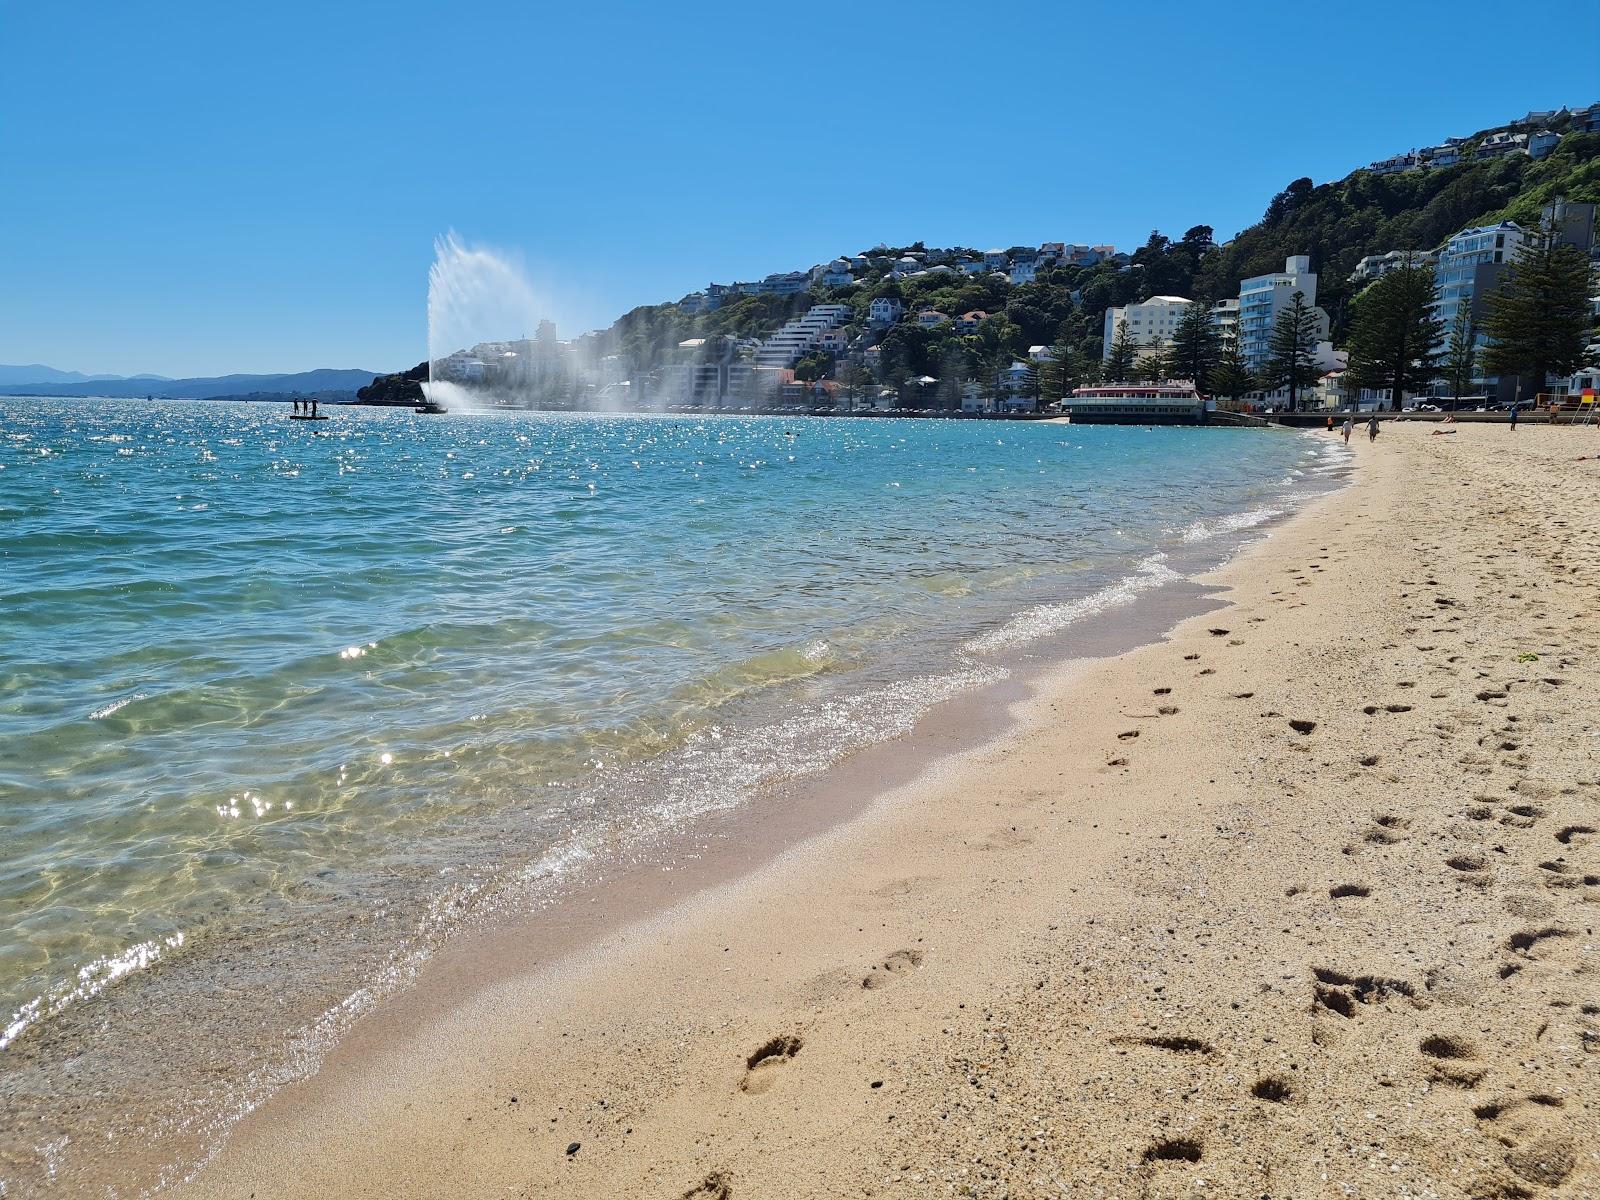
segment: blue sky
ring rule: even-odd
[[[1203,222],[1225,237],[1258,218],[1271,194],[1300,174],[1324,182],[1374,158],[1543,108],[1600,99],[1582,72],[1544,68],[1600,43],[1600,11],[1589,2],[1544,4],[1536,24],[1507,25],[1504,5],[1470,2],[1298,4],[924,2],[794,6],[748,3],[306,2],[8,4],[0,16],[0,360],[91,371],[180,375],[338,366],[396,370],[425,356],[425,281],[434,238],[445,231],[519,253],[565,335],[603,324],[632,305],[676,298],[706,283],[804,266],[884,240],[993,245],[1059,240],[1137,245],[1156,226],[1172,235]]]

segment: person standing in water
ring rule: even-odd
[[[1368,422],[1369,442],[1375,442],[1378,435],[1379,425],[1377,413],[1374,411]]]

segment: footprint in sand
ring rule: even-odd
[[[732,1194],[731,1182],[728,1176],[721,1172],[714,1172],[699,1183],[682,1194],[681,1200],[731,1200]]]
[[[1475,1087],[1487,1073],[1487,1069],[1474,1063],[1477,1056],[1475,1047],[1465,1039],[1454,1036],[1436,1034],[1424,1038],[1419,1045],[1419,1050],[1428,1060],[1428,1070],[1431,1080],[1465,1088]]]
[[[1353,898],[1365,898],[1371,896],[1371,890],[1368,886],[1356,884],[1342,884],[1329,888],[1329,896],[1334,899]]]
[[[1280,1075],[1269,1075],[1257,1080],[1251,1087],[1251,1094],[1259,1099],[1273,1103],[1288,1103],[1296,1099],[1296,1092],[1290,1080]]]
[[[1313,1009],[1322,1008],[1347,1018],[1354,1018],[1357,1014],[1357,1005],[1379,1004],[1393,997],[1402,997],[1417,1005],[1417,989],[1405,981],[1373,974],[1353,975],[1330,968],[1317,967],[1312,969],[1313,979]]]
[[[1198,1140],[1186,1138],[1158,1140],[1147,1147],[1142,1156],[1142,1161],[1148,1164],[1190,1164],[1199,1163],[1203,1156],[1203,1144]]]
[[[1190,1054],[1208,1057],[1214,1053],[1213,1047],[1203,1040],[1185,1035],[1147,1035],[1145,1036],[1118,1036],[1111,1039],[1113,1045],[1142,1047],[1180,1054]]]
[[[761,1094],[773,1085],[782,1066],[797,1055],[802,1047],[802,1040],[797,1034],[775,1036],[747,1057],[747,1070],[740,1084],[740,1090],[748,1094]]]
[[[887,986],[900,976],[908,973],[920,967],[923,961],[923,952],[916,949],[900,949],[888,955],[882,963],[873,966],[870,973],[862,979],[862,988],[869,990],[876,990]]]
[[[1017,849],[1031,844],[1036,840],[1034,835],[1015,826],[1003,826],[992,831],[983,841],[976,843],[976,849],[987,851],[995,851]]]

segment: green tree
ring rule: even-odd
[[[1500,287],[1490,294],[1484,326],[1488,339],[1483,368],[1493,375],[1531,375],[1536,389],[1542,390],[1549,374],[1567,375],[1579,366],[1593,322],[1589,296],[1591,280],[1588,257],[1573,246],[1548,244],[1548,238],[1524,244],[1507,271]]]
[[[1318,328],[1315,311],[1307,302],[1303,292],[1297,291],[1292,295],[1290,307],[1279,314],[1268,344],[1268,357],[1260,372],[1260,384],[1263,390],[1270,391],[1286,388],[1289,392],[1289,411],[1299,411],[1299,392],[1311,383],[1315,367],[1315,356]]]
[[[1393,410],[1399,412],[1405,392],[1418,392],[1437,376],[1443,322],[1435,317],[1432,307],[1437,291],[1432,267],[1408,263],[1383,274],[1356,296],[1350,337],[1348,381],[1355,387],[1388,390]]]
[[[847,402],[849,412],[853,413],[858,400],[869,392],[874,383],[873,373],[863,363],[856,361],[850,363],[843,372],[841,381]]]
[[[1469,301],[1458,304],[1444,360],[1443,368],[1452,390],[1452,408],[1458,403],[1462,395],[1471,385],[1476,375],[1478,359],[1476,340],[1477,332]]]
[[[1164,346],[1158,343],[1147,349],[1137,362],[1135,372],[1139,380],[1157,382],[1170,378],[1172,373],[1169,353]]]
[[[1221,334],[1212,322],[1210,312],[1206,305],[1192,302],[1184,311],[1175,329],[1171,355],[1171,366],[1176,377],[1192,379],[1200,393],[1207,393],[1210,373],[1217,364],[1221,350]]]
[[[1209,381],[1213,394],[1236,402],[1241,395],[1257,390],[1257,383],[1235,339],[1227,339],[1222,346],[1218,361],[1211,374]]]
[[[1117,329],[1102,368],[1104,378],[1110,382],[1127,382],[1133,372],[1139,348],[1132,338],[1125,320]]]

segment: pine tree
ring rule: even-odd
[[[1171,375],[1171,364],[1165,347],[1158,343],[1149,348],[1137,361],[1134,373],[1140,381],[1158,382],[1168,379]]]
[[[1197,390],[1203,394],[1207,392],[1210,374],[1217,364],[1221,351],[1221,337],[1206,306],[1200,303],[1192,303],[1185,309],[1176,326],[1171,354],[1171,365],[1174,376],[1193,380]]]
[[[1452,410],[1476,376],[1478,354],[1476,343],[1477,330],[1471,314],[1471,303],[1463,302],[1458,305],[1452,327],[1443,367],[1452,389]]]
[[[1318,328],[1315,310],[1307,303],[1303,292],[1295,291],[1289,308],[1279,314],[1268,344],[1268,357],[1260,372],[1260,386],[1267,391],[1288,388],[1290,411],[1299,411],[1299,392],[1311,383],[1314,370]]]
[[[1125,320],[1118,328],[1102,369],[1103,376],[1106,381],[1116,383],[1127,382],[1133,372],[1138,348],[1137,344],[1133,341]]]
[[[1050,404],[1069,397],[1078,383],[1074,374],[1075,354],[1063,338],[1048,349],[1048,356],[1041,364],[1039,370],[1039,384],[1043,399]]]
[[[1209,381],[1213,394],[1235,401],[1241,396],[1257,389],[1257,383],[1235,339],[1227,339],[1224,343],[1217,363],[1211,374]]]
[[[1356,296],[1349,343],[1349,382],[1356,387],[1389,391],[1393,410],[1399,412],[1405,392],[1418,392],[1436,377],[1443,323],[1434,316],[1432,305],[1436,295],[1435,276],[1431,267],[1405,264],[1384,274]]]
[[[1574,246],[1546,244],[1544,239],[1523,244],[1499,288],[1490,294],[1484,327],[1489,340],[1484,359],[1484,371],[1496,375],[1531,375],[1537,390],[1543,389],[1549,374],[1568,375],[1581,364],[1585,344],[1593,326],[1589,295],[1591,279],[1588,258]]]

